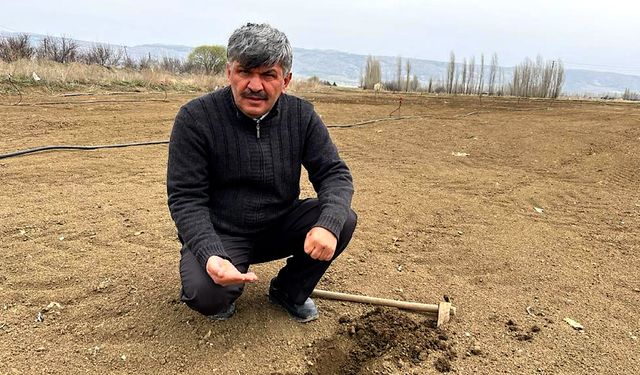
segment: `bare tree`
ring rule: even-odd
[[[427,90],[428,93],[432,93],[433,87],[433,79],[431,76],[429,79]]]
[[[123,54],[122,50],[113,48],[111,45],[99,43],[93,45],[82,57],[83,61],[88,64],[96,64],[104,67],[111,66],[117,66],[122,58]]]
[[[489,94],[493,96],[496,92],[496,81],[498,69],[498,58],[497,53],[494,52],[492,56],[491,61],[488,87],[489,85]]]
[[[626,88],[622,96],[623,101],[624,100],[635,101],[640,101],[640,93],[635,92],[631,91],[629,88]]]
[[[467,63],[466,58],[464,58],[462,64],[461,82],[461,86],[456,92],[466,93],[467,73]]]
[[[523,97],[557,98],[559,96],[564,79],[564,69],[561,62],[552,61],[547,63],[539,55],[534,62],[528,58],[514,68],[513,79],[508,91],[511,95]]]
[[[43,60],[50,60],[61,63],[67,63],[76,61],[78,57],[79,47],[77,43],[73,40],[64,36],[58,38],[54,38],[50,36],[46,36],[41,42],[36,51],[37,58]]]
[[[130,69],[134,69],[137,67],[134,59],[130,57],[127,51],[126,47],[124,47],[123,50],[122,66],[125,68]]]
[[[455,78],[455,80],[453,84],[453,93],[456,94],[460,91],[460,82],[459,84],[460,78],[460,72],[457,72]]]
[[[453,51],[451,51],[450,54],[450,59],[449,63],[447,67],[446,90],[446,92],[449,94],[453,93],[454,87],[453,85],[455,73],[455,55]]]
[[[176,57],[172,57],[164,56],[159,63],[159,67],[164,70],[171,73],[176,74],[181,73],[185,71],[185,65],[184,61]]]
[[[31,46],[28,34],[21,34],[13,36],[8,36],[0,39],[0,60],[11,62],[21,59],[31,59],[34,55],[35,51],[33,47]]]
[[[480,59],[480,67],[477,91],[479,95],[483,95],[484,85],[484,55],[482,52]]]
[[[412,79],[410,83],[410,86],[409,91],[410,91],[414,92],[419,90],[420,86],[418,75],[414,74]]]
[[[555,76],[553,88],[551,92],[551,97],[555,99],[560,95],[565,78],[564,66],[561,60],[558,60],[556,65],[554,65],[554,78]]]
[[[400,91],[402,86],[402,59],[399,55],[396,60],[396,74],[397,90]]]
[[[361,87],[365,89],[373,89],[374,85],[381,82],[381,66],[379,60],[372,56],[368,56],[366,62],[364,75],[361,78]]]
[[[469,59],[468,68],[468,72],[467,87],[466,94],[471,94],[474,92],[475,88],[475,57],[473,56]]]
[[[152,58],[150,53],[148,53],[148,55],[144,57],[143,57],[139,60],[138,67],[141,71],[142,70],[152,69],[158,65],[158,62],[154,59]]]
[[[410,61],[411,60],[407,59],[406,64],[406,81],[405,90],[406,92],[410,91],[410,78],[411,66]]]

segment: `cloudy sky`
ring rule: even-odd
[[[295,47],[339,50],[352,53],[420,58],[446,61],[451,50],[460,60],[464,57],[497,54],[501,65],[514,65],[526,57],[540,54],[547,59],[562,59],[568,68],[580,68],[640,75],[640,1],[548,0],[517,1],[513,0],[329,0],[325,1],[283,0],[260,1],[240,0],[192,0],[186,1],[152,0],[52,0],[48,1],[26,0],[5,0],[0,8],[0,30],[38,33],[133,46],[154,43],[195,46],[203,44],[226,44],[229,35],[237,27],[246,22],[267,22],[285,32]]]

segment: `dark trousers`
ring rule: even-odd
[[[242,273],[247,272],[250,265],[288,257],[286,264],[277,275],[277,286],[293,303],[300,304],[307,299],[334,259],[345,249],[351,238],[357,222],[357,215],[351,210],[339,236],[336,251],[331,261],[321,261],[313,259],[303,251],[303,246],[307,233],[317,221],[320,214],[320,205],[318,199],[307,199],[299,202],[293,210],[277,225],[255,236],[248,237],[219,233],[225,250],[234,266]],[[200,265],[191,251],[184,247],[181,251],[180,272],[182,285],[181,300],[191,308],[205,315],[211,315],[226,310],[242,293],[244,285],[240,284],[228,286],[222,286],[215,284],[204,268]]]

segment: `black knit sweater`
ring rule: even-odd
[[[170,140],[167,179],[168,205],[182,242],[196,257],[204,267],[209,257],[215,255],[228,258],[217,232],[249,236],[257,234],[273,225],[291,210],[299,199],[301,167],[305,167],[321,204],[321,213],[316,225],[327,229],[338,237],[347,216],[353,193],[352,177],[345,163],[339,156],[326,127],[309,102],[283,93],[266,117],[258,122],[244,115],[235,105],[230,86],[193,100],[182,107],[176,117]]]

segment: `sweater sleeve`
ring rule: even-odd
[[[210,175],[209,158],[211,157],[207,146],[207,141],[210,137],[205,126],[194,118],[184,106],[177,114],[171,135],[169,145],[167,175],[167,189],[169,210],[177,228],[180,237],[189,250],[193,252],[200,264],[205,267],[209,257],[215,255],[228,259],[222,243],[214,228],[210,214]]]
[[[308,172],[310,180],[317,194],[321,207],[321,212],[315,226],[320,226],[332,232],[338,238],[347,217],[354,191],[352,177],[347,165],[340,157],[336,147],[331,139],[327,128],[315,111],[312,110],[312,116],[307,131],[303,153],[303,165]]]

